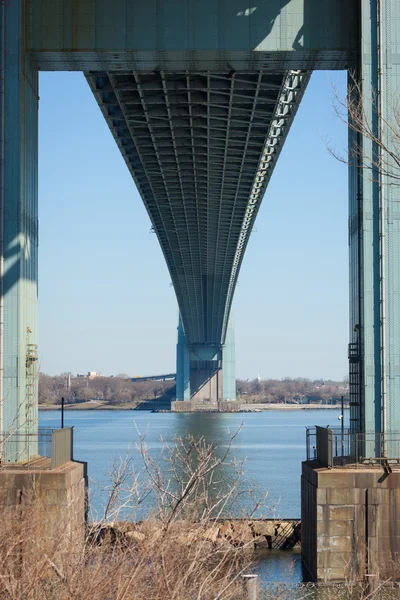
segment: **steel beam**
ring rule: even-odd
[[[193,71],[209,70],[227,72],[231,70],[255,72],[261,70],[280,72],[291,69],[343,69],[352,64],[356,55],[356,18],[357,0],[262,0],[252,5],[241,0],[164,0],[160,3],[156,0],[119,0],[111,3],[107,0],[26,0],[26,44],[34,60],[42,70],[150,71]]]

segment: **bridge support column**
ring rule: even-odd
[[[223,400],[229,401],[236,400],[236,373],[235,350],[235,332],[233,311],[232,309],[228,324],[226,337],[224,346],[222,348],[222,359],[223,387],[222,394]]]
[[[347,452],[354,453],[355,468],[339,467],[316,460],[303,463],[302,492],[302,555],[313,579],[329,581],[366,577],[369,587],[382,585],[382,581],[399,578],[396,566],[400,545],[400,538],[396,536],[400,493],[400,474],[390,467],[390,459],[399,459],[400,409],[400,203],[399,169],[390,153],[398,158],[398,93],[400,86],[400,64],[398,52],[398,33],[400,26],[400,6],[397,0],[374,1],[360,0],[358,65],[355,74],[356,86],[350,76],[350,97],[360,108],[353,116],[349,114],[349,160],[350,330],[349,358],[350,362],[351,428],[355,433],[367,434],[352,437]],[[370,458],[379,458],[382,469],[370,466]]]
[[[213,405],[217,406],[219,402],[226,400],[230,401],[236,399],[235,354],[235,341],[233,316],[229,321],[225,343],[222,347],[213,345],[201,344],[194,344],[188,347],[181,319],[179,317],[177,352],[176,391],[176,400],[181,401],[191,401],[191,405]]]
[[[400,432],[400,304],[399,300],[400,282],[400,187],[393,177],[399,177],[399,171],[389,154],[367,136],[349,129],[350,166],[349,175],[350,314],[350,352],[351,421],[353,430],[364,432]],[[356,78],[360,90],[353,88],[353,101],[357,102],[361,93],[365,123],[375,137],[381,140],[389,151],[398,152],[392,128],[397,129],[398,106],[397,98],[400,87],[400,67],[397,48],[400,19],[400,6],[397,0],[378,2],[361,0],[360,37],[361,43]],[[350,87],[354,86],[350,77]]]
[[[38,235],[37,194],[37,161],[38,75],[35,66],[25,60],[23,18],[24,2],[2,2],[0,9],[0,287],[0,432],[18,432],[18,440],[14,438],[14,444],[22,444],[19,459],[24,461],[25,434],[37,432],[37,257]],[[34,449],[30,448],[29,455],[34,454]]]
[[[176,400],[190,400],[190,373],[189,354],[189,350],[182,324],[181,316],[179,316],[177,350],[176,379]]]

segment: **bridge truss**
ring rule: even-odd
[[[87,72],[86,77],[136,183],[163,251],[177,296],[186,338],[189,344],[224,344],[233,295],[240,267],[260,203],[310,76],[308,71],[291,71],[271,74],[261,71],[252,73],[179,72]]]

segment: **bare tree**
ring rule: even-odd
[[[369,99],[364,96],[361,83],[354,75],[350,74],[347,95],[344,99],[338,89],[334,87],[334,98],[333,105],[336,116],[354,132],[359,135],[359,142],[355,141],[348,149],[348,155],[338,152],[328,144],[328,150],[339,161],[346,164],[357,165],[361,168],[369,170],[373,179],[384,176],[388,185],[400,185],[400,106],[398,101],[392,108],[393,112],[389,120],[383,113],[378,93],[374,92]]]

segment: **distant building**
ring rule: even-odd
[[[88,379],[92,379],[100,377],[103,377],[102,373],[98,372],[90,371],[89,373],[88,371],[87,377]]]

